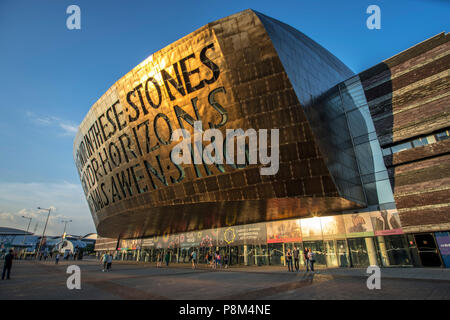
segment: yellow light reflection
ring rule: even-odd
[[[313,237],[317,237],[322,235],[321,224],[321,218],[317,217],[313,217],[313,218],[302,219],[301,222],[301,226],[302,234],[304,238]]]

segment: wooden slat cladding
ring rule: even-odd
[[[367,101],[370,101],[376,98],[400,89],[415,82],[426,78],[439,73],[448,69],[450,64],[450,54],[448,54],[417,69],[415,69],[391,80],[386,81],[379,85],[366,91],[365,92]],[[385,78],[389,78],[388,73]]]
[[[441,33],[361,73],[360,77],[362,82],[379,141],[383,148],[437,132],[449,127],[450,119],[450,43],[448,34]],[[402,224],[410,232],[439,230],[450,223],[450,139],[402,151],[384,157]]]
[[[450,223],[450,207],[438,207],[427,209],[420,209],[412,211],[400,211],[399,214],[402,223],[402,227],[406,227],[426,225],[430,225],[430,229],[422,229],[421,231],[437,231],[436,229],[432,230],[432,225],[446,224]]]

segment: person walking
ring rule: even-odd
[[[290,248],[288,248],[288,250],[285,256],[286,262],[288,266],[288,270],[289,272],[293,272],[292,259],[292,253]]]
[[[295,268],[298,273],[299,270],[299,255],[300,253],[298,248],[296,247],[295,246],[293,253],[294,262]]]
[[[111,271],[113,256],[114,255],[110,254],[108,255],[107,264],[107,271]]]
[[[308,273],[309,269],[309,265],[308,254],[308,249],[305,247],[303,251],[304,262],[305,264],[306,270]]]
[[[222,255],[221,257],[219,250],[217,253],[217,263],[219,268],[222,268]]]
[[[197,252],[194,250],[191,254],[192,265],[192,269],[195,269],[196,267],[197,256]]]
[[[213,268],[213,256],[211,252],[209,252],[208,255],[208,262],[211,268]]]
[[[214,252],[213,261],[213,268],[216,269],[217,267],[217,252]]]
[[[225,254],[224,257],[224,267],[227,268],[228,268],[229,261],[229,257],[228,254]]]
[[[11,250],[10,248],[8,255],[7,253],[4,258],[4,263],[2,275],[2,280],[4,280],[6,274],[6,279],[9,280],[10,278],[10,274],[12,266],[12,262],[14,257],[12,248]]]
[[[58,264],[59,262],[60,257],[60,253],[58,252],[55,257],[55,264]]]
[[[157,256],[157,260],[156,260],[157,262],[156,267],[159,268],[161,267],[162,260],[162,256],[160,252],[158,252]]]
[[[102,257],[103,268],[102,272],[106,272],[107,268],[106,270],[107,266],[108,258],[109,256],[107,252],[106,251]]]
[[[166,267],[170,266],[169,265],[170,257],[169,251],[167,251],[165,255],[165,257]]]
[[[311,271],[314,272],[314,267],[315,257],[314,257],[315,255],[313,251],[309,247],[308,254],[308,259],[310,266]]]

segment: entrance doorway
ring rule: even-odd
[[[347,242],[345,239],[340,239],[342,240],[336,240],[337,253],[338,259],[339,267],[350,267],[349,255],[348,251]]]
[[[327,265],[326,258],[326,252],[324,246],[324,242],[320,240],[316,241],[304,241],[303,244],[304,248],[306,248],[311,249],[314,254],[315,264],[316,265],[326,266]]]
[[[348,239],[348,243],[351,261],[353,267],[366,267],[370,265],[365,239],[363,238],[350,238],[352,239]]]
[[[431,233],[426,233],[422,234],[415,234],[414,236],[418,251],[421,262],[424,267],[440,267],[442,264],[434,237]]]
[[[326,263],[328,268],[337,267],[338,265],[337,247],[336,242],[335,240],[324,240],[325,249]]]

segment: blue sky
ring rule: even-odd
[[[149,55],[207,23],[248,8],[254,9],[288,24],[303,32],[329,50],[350,67],[356,74],[442,31],[450,31],[450,1],[429,0],[387,1],[366,0],[344,1],[327,0],[257,1],[183,1],[51,0],[24,1],[20,0],[0,0],[0,111],[0,226],[26,228],[27,221],[20,216],[24,214],[33,216],[32,231],[42,232],[44,214],[37,211],[36,206],[55,207],[49,226],[50,234],[62,233],[61,219],[70,218],[69,232],[80,234],[96,232],[82,192],[72,157],[72,143],[77,127],[93,103],[117,80]],[[81,30],[67,30],[66,25],[66,7],[76,3],[81,9]],[[381,30],[369,30],[366,26],[366,7],[376,3],[381,9]]]

